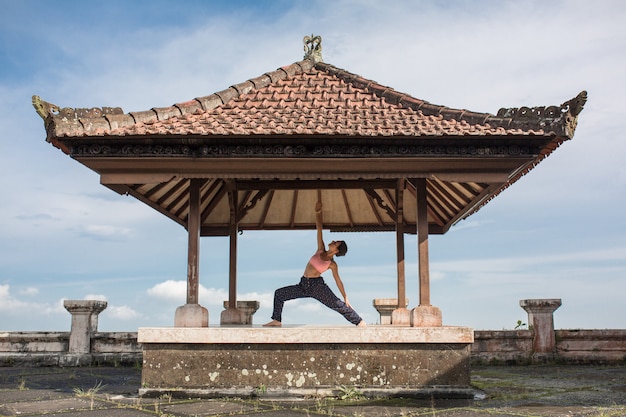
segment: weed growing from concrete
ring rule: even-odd
[[[168,402],[166,403],[171,403],[172,399],[172,393],[164,393],[158,398],[161,400],[165,400]]]
[[[26,385],[26,378],[24,377],[22,377],[19,379],[18,390],[22,391],[24,390],[28,390],[28,388]]]
[[[102,385],[102,381],[98,381],[96,385],[93,387],[86,390],[77,387],[73,389],[73,391],[77,397],[94,397],[104,386]]]
[[[254,395],[256,396],[260,396],[267,393],[267,386],[263,384],[261,384],[254,389]]]
[[[90,409],[93,410],[94,406],[95,397],[98,392],[103,388],[102,381],[98,381],[95,386],[86,390],[77,387],[73,389],[74,394],[78,397],[86,398],[90,398]]]
[[[363,393],[354,386],[339,385],[339,390],[340,392],[339,399],[347,401],[354,401],[359,400],[363,398]]]
[[[602,408],[600,409],[600,413],[595,416],[596,417],[620,417],[626,415],[626,406],[614,406],[616,407]]]

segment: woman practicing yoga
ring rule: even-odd
[[[334,256],[344,256],[348,250],[345,241],[332,241],[326,250],[322,235],[322,204],[319,200],[315,206],[318,249],[307,264],[299,284],[280,288],[275,291],[272,321],[263,326],[270,327],[280,327],[282,323],[282,312],[284,303],[289,300],[304,298],[314,298],[333,310],[341,314],[350,322],[358,326],[365,326],[365,323],[352,307],[349,302],[339,275],[337,263],[333,260]],[[321,274],[330,268],[337,286],[345,301],[341,301],[325,283]]]

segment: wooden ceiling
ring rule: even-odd
[[[231,212],[229,190],[236,190],[236,210],[239,230],[264,230],[315,229],[315,221],[313,208],[318,198],[323,202],[325,227],[334,231],[395,231],[399,196],[402,200],[404,225],[406,233],[415,233],[416,213],[416,187],[410,180],[373,180],[315,181],[231,180],[215,179],[205,179],[201,189],[201,236],[228,235]],[[427,181],[428,220],[430,233],[443,233],[459,219],[465,209],[479,203],[490,192],[489,184],[470,182],[445,182],[434,178]],[[127,192],[185,227],[189,208],[189,195],[188,190],[191,180],[182,178],[154,184],[138,184],[127,187]]]

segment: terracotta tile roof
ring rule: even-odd
[[[116,137],[139,136],[179,136],[183,135],[216,136],[313,135],[351,137],[413,137],[518,135],[562,136],[571,137],[565,118],[573,100],[584,101],[583,93],[575,99],[560,106],[500,110],[497,115],[454,109],[431,104],[328,64],[306,59],[213,94],[164,108],[154,108],[148,111],[124,113],[120,108],[84,109],[59,108],[46,102],[40,101],[38,112],[53,116],[47,132],[50,138],[107,136]]]

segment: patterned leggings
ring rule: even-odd
[[[275,291],[272,319],[282,322],[282,312],[284,303],[289,300],[304,298],[314,298],[333,310],[341,314],[350,322],[356,325],[360,323],[362,319],[355,310],[350,307],[343,301],[338,298],[326,284],[322,277],[316,278],[308,278],[302,277],[299,284],[280,288]]]

